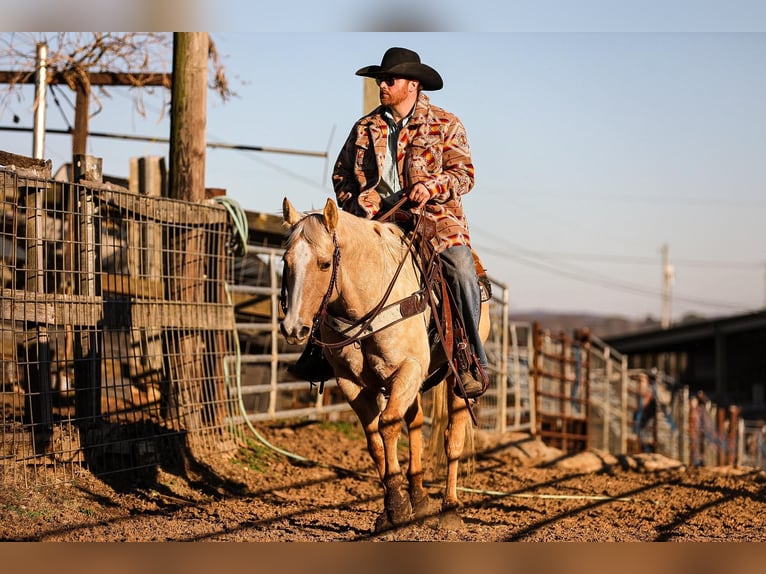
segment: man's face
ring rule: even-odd
[[[383,76],[375,79],[379,87],[379,96],[381,104],[388,106],[395,106],[404,101],[409,96],[409,85],[415,81],[403,78],[399,78],[394,76]]]

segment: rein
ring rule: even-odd
[[[324,342],[317,338],[315,334],[326,315],[326,310],[330,295],[337,282],[337,264],[340,258],[340,252],[337,242],[335,232],[332,237],[336,247],[337,257],[333,257],[333,274],[319,310],[315,316],[312,331],[312,341],[319,346],[331,349],[341,348],[365,338],[373,333],[371,326],[375,319],[385,307],[387,301],[402,269],[407,257],[402,258],[386,290],[378,304],[366,314],[366,318],[359,322],[354,334],[336,342]],[[413,251],[413,244],[415,237],[414,233],[408,237],[407,246],[407,251]],[[390,211],[386,212],[386,216],[397,209],[408,199],[405,195]],[[421,290],[394,304],[410,300],[413,296],[417,296],[425,290]],[[422,216],[420,216],[416,225],[416,230],[421,226]],[[395,321],[384,326],[383,328],[393,325]]]

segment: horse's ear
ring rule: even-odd
[[[292,226],[296,223],[302,218],[302,214],[295,209],[286,196],[283,200],[283,218],[286,223]]]
[[[336,203],[330,198],[328,198],[323,212],[325,225],[328,231],[332,232],[336,227],[338,220],[338,209]]]

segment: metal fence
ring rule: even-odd
[[[236,448],[228,427],[238,404],[226,387],[226,360],[235,350],[234,312],[226,289],[232,278],[231,225],[226,210],[216,204],[193,204],[152,196],[141,186],[133,191],[117,185],[83,179],[75,184],[51,180],[49,168],[19,168],[12,165],[0,169],[2,196],[2,224],[0,232],[3,289],[0,329],[2,336],[2,364],[0,386],[0,484],[69,480],[83,465],[98,476],[151,466],[192,455]],[[144,173],[152,166],[135,164]]]
[[[571,336],[564,333],[551,333],[535,325],[533,361],[530,371],[536,399],[536,432],[548,443],[570,453],[591,449],[614,453],[654,452],[689,463],[693,462],[691,452],[690,405],[688,389],[656,370],[628,369],[628,358],[585,330],[579,330]]]

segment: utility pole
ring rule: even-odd
[[[363,115],[365,115],[377,107],[380,103],[378,86],[374,78],[365,77],[363,85]]]
[[[173,69],[174,79],[171,98],[169,192],[172,198],[190,201],[203,201],[205,197],[206,119],[207,64],[209,48],[209,38],[207,32],[175,32],[173,38]]]
[[[47,43],[38,43],[36,49],[36,66],[35,89],[33,149],[32,157],[36,159],[44,159],[44,154],[46,123],[47,79]]]
[[[661,329],[667,329],[670,327],[671,287],[674,275],[673,267],[669,262],[669,248],[667,244],[663,244],[661,251],[662,255],[662,304]]]

